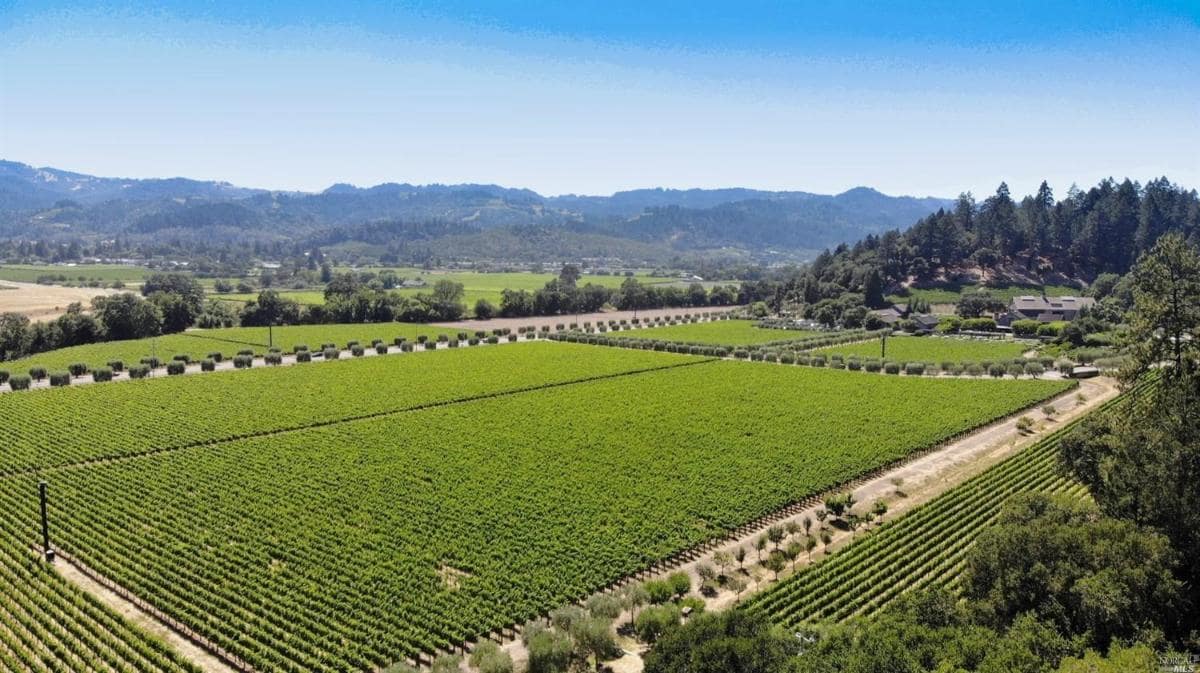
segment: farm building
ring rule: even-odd
[[[941,320],[938,316],[930,314],[913,314],[908,317],[915,324],[915,333],[927,334],[932,333]]]

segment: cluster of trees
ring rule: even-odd
[[[1129,327],[1125,342],[1129,365],[1123,373],[1125,385],[1134,390],[1119,412],[1089,419],[1063,442],[1063,463],[1066,469],[1088,487],[1103,513],[1160,531],[1187,562],[1181,568],[1189,604],[1189,629],[1200,629],[1200,566],[1193,561],[1200,552],[1200,253],[1180,236],[1166,236],[1137,265],[1131,274],[1133,305],[1127,320]]]
[[[318,248],[302,241],[247,242],[222,240],[218,237],[197,237],[184,240],[170,236],[140,237],[117,234],[96,240],[84,237],[59,240],[16,238],[0,239],[0,258],[11,263],[51,263],[74,262],[87,259],[129,259],[146,260],[147,265],[170,270],[167,264],[182,260],[187,260],[187,269],[197,277],[218,278],[245,278],[253,287],[291,287],[302,284],[310,285],[316,281],[319,266],[325,258]],[[278,269],[259,269],[258,260],[278,260],[281,264]]]
[[[262,289],[303,289],[318,285],[335,285],[332,294],[348,294],[360,288],[382,291],[394,290],[402,286],[407,279],[389,268],[378,272],[360,271],[337,273],[320,248],[313,248],[302,256],[285,260],[276,268],[260,269],[256,275],[246,274],[238,282],[219,278],[214,285],[215,292],[247,294]]]
[[[263,290],[255,300],[249,301],[240,313],[240,325],[248,326],[295,324],[406,322],[458,321],[465,313],[463,284],[443,279],[434,284],[429,292],[406,296],[393,291],[374,288],[355,279],[355,274],[338,274],[325,290],[326,302],[322,305],[303,306],[273,290]]]
[[[41,352],[102,341],[142,338],[181,331],[193,325],[206,310],[203,289],[193,277],[187,274],[163,273],[149,276],[141,288],[141,296],[131,293],[122,293],[92,298],[90,314],[79,302],[69,305],[65,313],[54,320],[32,323],[25,315],[14,313],[0,314],[0,360],[10,360]]]
[[[727,286],[716,286],[709,290],[699,283],[692,283],[687,288],[669,284],[644,284],[631,277],[626,278],[618,290],[590,283],[581,286],[577,283],[582,275],[578,267],[568,264],[563,267],[557,278],[550,281],[544,287],[533,292],[522,290],[505,290],[502,295],[501,305],[496,307],[486,300],[480,300],[475,307],[475,317],[486,318],[498,315],[505,317],[517,317],[596,312],[606,305],[612,305],[621,310],[642,310],[647,309],[730,305],[738,301],[738,294],[735,288]]]
[[[552,611],[547,619],[533,620],[524,625],[520,635],[528,653],[527,673],[566,673],[570,671],[599,670],[601,662],[619,657],[622,653],[615,636],[614,622],[627,611],[637,617],[622,625],[627,630],[641,623],[640,628],[649,628],[644,615],[652,614],[677,593],[679,582],[667,583],[666,597],[659,600],[640,584],[627,585],[620,594],[598,594],[589,598],[582,606],[568,605]],[[512,657],[490,641],[484,641],[474,648],[467,662],[470,668],[481,673],[513,673]],[[462,669],[460,657],[445,655],[433,661],[432,670],[437,673],[453,673]],[[416,673],[417,669],[404,664],[398,664],[384,669],[384,673]],[[673,621],[663,622],[661,629],[669,628],[680,622],[679,609],[674,608]],[[682,594],[686,594],[691,586],[686,574],[683,578]],[[644,609],[649,602],[656,605]]]

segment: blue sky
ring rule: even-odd
[[[895,194],[952,196],[965,189],[985,194],[1005,179],[1016,193],[1031,192],[1044,177],[1062,194],[1073,181],[1085,186],[1109,175],[1145,180],[1160,175],[1200,188],[1200,6],[1195,3],[1075,2],[660,2],[162,3],[86,4],[0,0],[0,158],[106,175],[137,177],[185,176],[268,188],[318,190],[334,182],[495,183],[557,193],[604,193],[638,187],[753,187],[834,193],[862,184]]]

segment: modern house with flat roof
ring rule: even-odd
[[[1082,309],[1094,307],[1095,299],[1088,297],[1078,297],[1068,296],[1056,297],[1034,296],[1020,296],[1012,298],[1009,308],[1009,312],[1013,320],[1026,319],[1037,320],[1041,322],[1067,321],[1074,320],[1079,314]]]

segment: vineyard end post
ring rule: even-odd
[[[47,495],[48,485],[46,481],[39,481],[39,494],[41,521],[42,543],[45,556],[47,562],[54,562],[55,558],[55,551],[50,547],[47,507]]]

